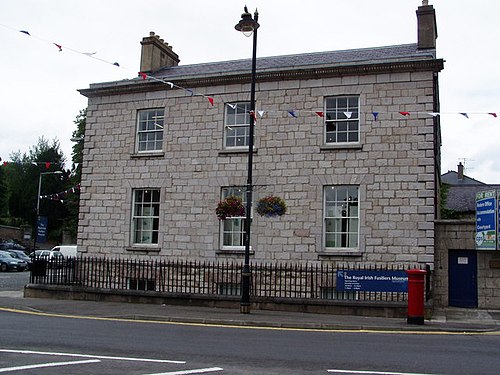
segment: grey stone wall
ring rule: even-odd
[[[449,252],[459,250],[467,250],[475,253],[475,220],[441,220],[436,222],[436,254],[434,276],[434,305],[437,307],[444,307],[448,306],[448,258]],[[486,309],[500,309],[500,256],[493,251],[477,251],[477,258],[478,307]]]
[[[254,167],[255,201],[272,193],[285,199],[290,212],[279,218],[262,218],[255,213],[252,226],[252,259],[260,261],[288,261],[295,262],[342,261],[384,263],[434,263],[434,188],[435,184],[433,118],[425,112],[433,112],[433,72],[415,72],[262,83],[257,85],[257,108],[267,111],[256,123]],[[78,247],[88,253],[127,256],[163,256],[187,259],[242,259],[242,253],[220,252],[219,225],[215,212],[222,186],[246,185],[247,153],[223,152],[224,102],[249,101],[249,85],[235,85],[196,89],[214,97],[216,102],[213,107],[201,96],[187,96],[183,90],[166,90],[90,98],[85,138]],[[355,184],[360,186],[360,246],[357,252],[326,252],[323,246],[323,185]],[[324,107],[324,96],[359,95],[361,138],[359,147],[323,147],[323,119],[313,114]],[[133,188],[161,188],[160,247],[155,251],[137,251],[130,246],[132,195]],[[163,152],[156,156],[134,155],[137,110],[164,107],[166,118]],[[302,114],[296,119],[286,114],[290,108]],[[409,117],[402,116],[399,111],[413,112]],[[372,115],[373,111],[380,112],[376,122]]]

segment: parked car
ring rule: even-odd
[[[39,261],[46,262],[46,263],[49,268],[52,267],[56,268],[61,265],[61,264],[64,259],[64,257],[62,253],[58,251],[52,250],[37,250],[29,256],[32,257],[34,262]]]
[[[14,258],[19,259],[25,261],[28,265],[28,269],[31,269],[32,267],[32,260],[24,251],[18,250],[5,250]]]
[[[4,272],[10,270],[16,270],[21,272],[27,269],[28,268],[28,264],[24,261],[19,259],[14,258],[4,251],[0,251],[0,271]]]
[[[74,257],[78,256],[77,255],[77,245],[59,245],[52,248],[52,251],[58,251],[62,253],[65,258]]]
[[[0,243],[0,250],[19,250],[23,251],[26,250],[25,247],[17,243],[12,240],[2,240]]]
[[[60,260],[64,259],[64,258],[63,254],[59,251],[55,250],[37,250],[29,256],[31,256],[35,257],[33,258],[37,258],[49,261],[53,261]]]

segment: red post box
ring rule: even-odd
[[[425,276],[427,272],[425,270],[416,269],[408,270],[406,272],[408,276],[408,305],[407,324],[415,324],[424,325],[424,312],[425,290]]]

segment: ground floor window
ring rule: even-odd
[[[158,244],[159,223],[160,201],[160,189],[135,189],[133,192],[133,205],[132,228],[132,240],[133,244]]]
[[[245,244],[244,243],[245,225],[246,215],[241,217],[231,217],[221,221],[221,241],[223,249],[243,249]],[[246,210],[246,187],[223,187],[221,193],[221,200],[225,199],[230,196],[234,196],[241,199]]]
[[[359,240],[359,186],[326,186],[324,189],[324,242],[326,248],[336,248],[347,249],[358,248]]]

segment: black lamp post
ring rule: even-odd
[[[250,111],[249,126],[248,159],[248,168],[246,192],[246,210],[245,231],[244,242],[245,246],[244,261],[244,265],[242,271],[241,292],[240,313],[250,313],[250,294],[251,272],[249,261],[250,251],[251,213],[253,190],[252,174],[253,162],[254,131],[255,109],[255,97],[256,75],[256,56],[258,20],[258,13],[256,9],[253,19],[246,6],[239,22],[235,27],[236,30],[242,32],[246,36],[251,36],[253,33],[253,47],[252,62],[251,85]]]

